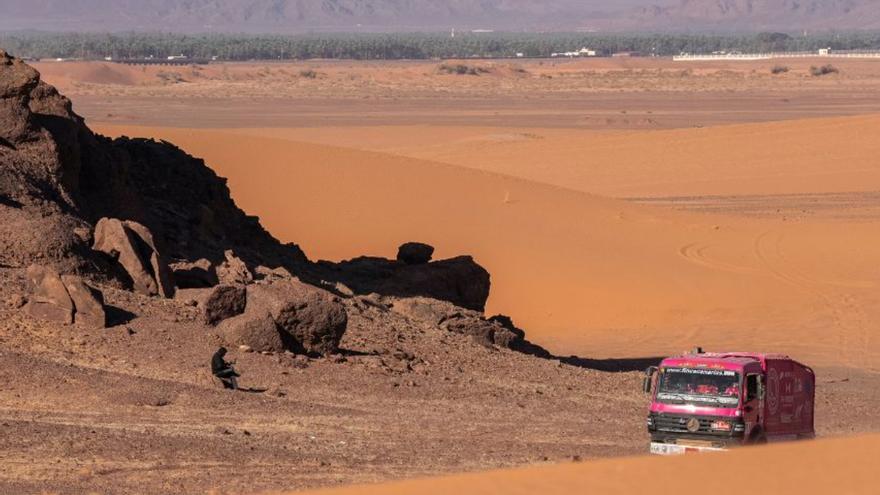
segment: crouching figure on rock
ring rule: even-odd
[[[232,365],[224,360],[227,350],[225,347],[220,347],[213,356],[211,362],[211,366],[212,374],[218,378],[222,383],[225,389],[239,390],[238,389],[237,377],[241,376],[236,372]]]

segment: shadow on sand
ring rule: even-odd
[[[526,340],[514,347],[514,350],[530,355],[545,359],[553,360],[557,360],[564,364],[581,368],[609,372],[627,372],[642,371],[651,366],[656,366],[662,361],[663,357],[648,357],[626,358],[600,359],[593,359],[576,356],[561,356],[555,355],[544,348]]]

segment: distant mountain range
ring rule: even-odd
[[[619,31],[782,31],[880,29],[880,0],[0,0],[0,30],[35,29],[57,31],[118,31],[267,32],[290,33],[333,31],[421,31],[489,29],[515,31],[572,31],[576,30]]]
[[[682,0],[677,5],[664,7],[658,6],[639,7],[629,12],[622,21],[634,27],[656,27],[666,30],[681,30],[685,29],[749,31],[780,30],[843,30],[880,29],[880,0]]]

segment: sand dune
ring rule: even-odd
[[[635,356],[671,353],[699,344],[711,347],[757,348],[790,353],[815,364],[847,364],[877,368],[878,346],[870,322],[877,317],[880,256],[875,222],[800,222],[684,213],[608,199],[512,177],[392,155],[246,135],[242,132],[143,128],[103,128],[108,134],[148,135],[167,139],[206,159],[220,174],[229,177],[234,197],[244,209],[260,216],[269,230],[283,240],[299,242],[311,258],[342,259],[362,253],[391,256],[399,242],[418,239],[438,246],[438,257],[470,252],[494,274],[489,311],[510,314],[537,340],[559,352],[603,356]]]
[[[569,129],[531,129],[442,127],[376,127],[249,129],[250,134],[379,151],[495,172],[586,192],[615,197],[785,194],[880,190],[880,164],[875,158],[880,152],[880,140],[873,138],[880,130],[880,115],[802,120],[705,128],[649,131],[593,131]]]
[[[730,453],[672,458],[638,458],[609,460],[577,464],[548,466],[410,481],[381,485],[322,490],[308,493],[327,495],[357,494],[361,495],[432,494],[456,493],[461,495],[602,493],[611,495],[643,493],[668,494],[695,493],[709,490],[721,493],[730,493],[749,488],[776,495],[873,494],[877,492],[875,468],[870,460],[880,455],[880,436],[818,441],[814,443],[778,445],[757,449],[745,449]]]

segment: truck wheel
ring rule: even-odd
[[[759,432],[754,433],[750,440],[749,444],[754,445],[763,445],[768,443],[765,433],[759,431]]]

